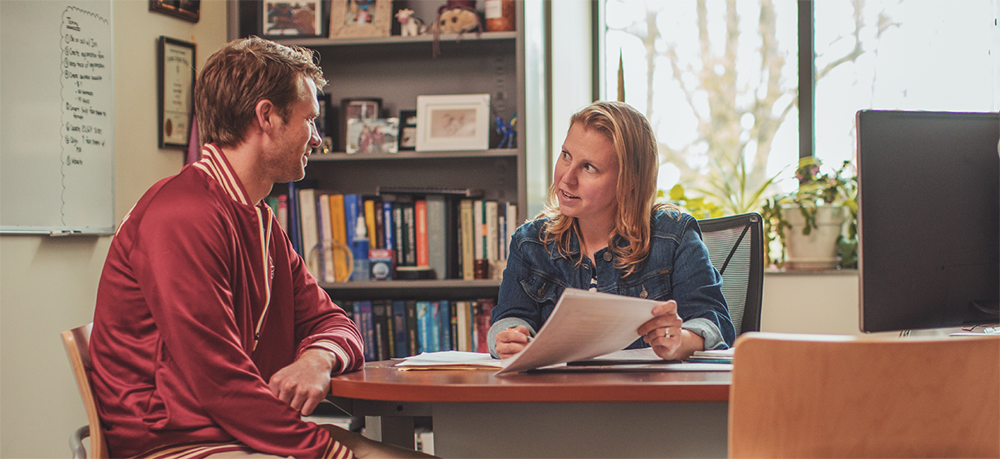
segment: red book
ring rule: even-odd
[[[429,266],[429,253],[428,249],[429,243],[429,239],[427,231],[427,202],[423,199],[415,200],[416,242],[416,266]]]
[[[491,312],[496,303],[495,299],[488,298],[476,300],[474,313],[476,342],[476,347],[475,352],[484,353],[489,353],[487,337],[492,321],[491,316]]]

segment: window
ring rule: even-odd
[[[678,182],[688,189],[735,199],[734,191],[720,190],[721,183],[743,184],[743,200],[776,176],[768,191],[789,190],[797,186],[792,176],[798,156],[810,153],[799,149],[799,97],[815,99],[801,105],[816,107],[811,127],[815,134],[815,154],[829,170],[854,157],[854,113],[863,108],[921,110],[992,111],[1000,110],[1000,35],[996,21],[999,0],[964,0],[956,3],[931,0],[813,1],[813,23],[799,25],[797,19],[799,3],[795,0],[605,0],[603,14],[603,98],[614,98],[618,88],[619,58],[622,63],[626,101],[647,115],[657,135],[661,154],[660,189],[668,190]],[[799,91],[798,34],[813,34],[815,87]],[[729,207],[728,213],[755,209],[755,203],[744,201],[745,209]]]

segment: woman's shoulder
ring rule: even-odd
[[[538,239],[546,223],[548,223],[550,219],[546,217],[543,217],[527,221],[517,228],[514,234],[514,238],[529,238]]]
[[[651,225],[655,231],[678,231],[682,230],[690,225],[695,221],[694,217],[675,208],[661,208],[653,211]]]

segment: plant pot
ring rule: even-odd
[[[790,269],[835,269],[839,263],[839,258],[837,254],[837,242],[842,232],[847,213],[845,207],[825,205],[816,209],[816,227],[807,235],[802,234],[806,221],[798,206],[788,206],[782,207],[782,213],[785,220],[791,224],[791,228],[786,230],[785,238],[786,244],[786,255],[785,268]]]

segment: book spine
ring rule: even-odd
[[[416,266],[429,266],[429,251],[427,204],[426,199],[417,199],[414,204],[415,224],[414,228],[416,239],[415,249],[416,253]]]
[[[363,203],[365,223],[369,240],[369,249],[377,248],[376,233],[375,208],[375,202],[371,199],[364,199]]]
[[[438,279],[446,279],[450,276],[447,270],[448,264],[447,217],[447,203],[444,195],[428,195],[426,198],[427,228],[426,232],[427,238],[428,266],[433,269]]]
[[[377,359],[377,343],[375,335],[372,306],[372,302],[368,300],[354,302],[355,312],[360,311],[360,317],[359,330],[362,334],[365,343],[364,350],[365,359],[369,361],[373,361]]]
[[[287,234],[289,230],[288,229],[288,194],[283,194],[278,196],[278,202],[276,214],[276,217],[280,226]]]
[[[439,300],[438,317],[439,345],[438,350],[453,350],[451,342],[451,308],[448,300]]]
[[[457,301],[455,305],[456,309],[457,332],[455,333],[457,338],[457,345],[456,350],[466,352],[470,351],[470,340],[469,301]]]
[[[505,260],[509,254],[511,239],[519,225],[517,219],[517,204],[508,202],[506,208],[506,222],[507,228],[505,238],[502,244],[504,248]]]
[[[405,300],[407,337],[408,355],[417,355],[420,349],[420,345],[418,333],[418,326],[416,312],[416,300]]]
[[[389,308],[391,303],[386,300],[373,300],[372,305],[376,358],[379,360],[386,360],[391,357],[392,341],[392,337]]]
[[[395,228],[393,220],[393,203],[390,201],[383,201],[382,204],[383,222],[384,230],[384,241],[385,245],[384,248],[389,249],[395,249],[396,247],[394,234],[395,232]]]
[[[477,308],[475,313],[476,347],[476,352],[485,353],[489,352],[487,337],[491,322],[491,312],[495,303],[495,299],[480,299],[476,301]]]
[[[344,196],[341,194],[331,194],[329,198],[332,239],[332,250],[334,267],[333,271],[335,280],[346,280],[351,270],[348,264],[348,247],[346,244],[347,237],[346,232],[346,220],[344,206]]]
[[[395,337],[395,347],[393,357],[399,358],[408,356],[408,350],[406,306],[404,300],[392,300],[393,329]]]
[[[403,247],[404,249],[403,266],[417,266],[416,253],[416,234],[415,207],[413,203],[402,203],[403,209],[403,216],[404,240]]]
[[[289,230],[287,234],[294,249],[301,257],[303,255],[299,225],[298,192],[295,182],[287,182],[288,190],[288,218]]]
[[[476,200],[473,202],[474,256],[476,260],[484,259],[486,255],[485,237],[486,237],[484,208],[482,200]]]
[[[431,301],[416,301],[417,336],[419,344],[418,349],[418,353],[429,352],[433,352],[432,349],[433,342],[430,335],[431,331],[431,314],[430,310],[431,306]]]
[[[384,214],[381,200],[375,199],[373,202],[373,209],[372,214],[374,215],[375,225],[375,233],[371,233],[370,236],[374,242],[374,248],[381,249],[385,249],[386,247],[385,235]]]
[[[474,221],[473,214],[474,210],[473,201],[468,199],[461,200],[461,227],[462,249],[462,279],[467,280],[474,280]]]
[[[321,231],[319,232],[322,258],[323,265],[321,270],[323,275],[322,279],[326,282],[335,282],[335,272],[333,252],[333,242],[332,221],[330,209],[330,200],[328,194],[321,194],[319,198],[318,210],[319,214],[319,220]]]
[[[395,203],[392,203],[393,207],[392,217],[394,226],[394,245],[395,258],[397,266],[401,266],[404,265],[404,256],[405,252],[404,245],[404,228],[403,209],[399,202]]]
[[[451,301],[449,305],[449,321],[450,337],[449,349],[458,350],[458,328],[457,315],[458,305],[456,301]]]
[[[315,194],[315,190],[311,188],[304,188],[299,190],[299,204],[302,239],[303,257],[306,261],[307,268],[312,275],[317,278],[322,278],[320,271],[321,264],[317,255],[320,251],[318,247],[318,231],[316,211],[317,207]]]
[[[485,248],[485,255],[492,265],[499,259],[498,254],[499,239],[498,232],[498,202],[493,200],[484,201],[484,227],[486,243]]]

